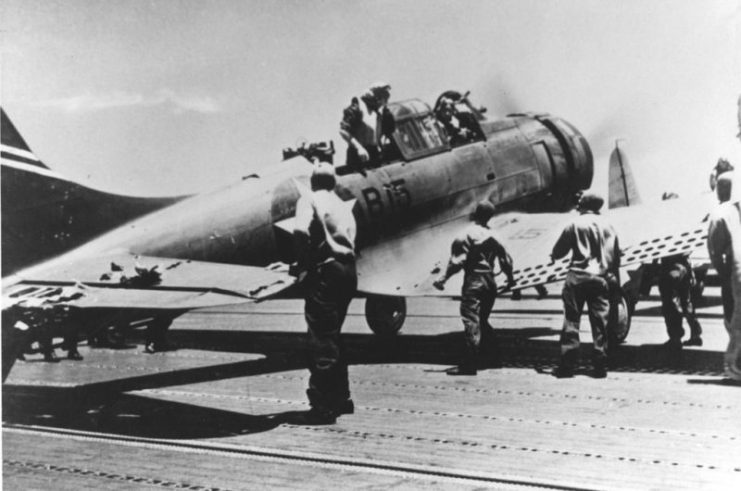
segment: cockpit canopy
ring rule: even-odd
[[[456,91],[445,91],[437,100],[433,111],[426,103],[416,99],[392,103],[388,105],[395,122],[394,140],[405,160],[411,160],[443,151],[458,146],[486,139],[479,123],[484,119],[482,108],[475,108],[467,98],[468,93],[462,94]]]
[[[485,135],[479,123],[485,119],[483,115],[485,109],[474,107],[467,98],[468,93],[462,94],[456,91],[446,91],[439,96],[433,109],[419,98],[387,103],[388,112],[384,116],[389,115],[392,121],[382,120],[381,128],[389,128],[389,132],[384,131],[387,138],[382,139],[380,150],[381,160],[367,163],[367,167],[371,168],[401,160],[410,161],[441,153],[462,145],[485,140]],[[337,170],[340,175],[356,171],[354,167],[339,166]]]
[[[412,160],[451,149],[448,139],[430,107],[425,102],[415,99],[405,101],[389,103],[388,108],[394,119],[395,124],[394,141],[405,160]]]

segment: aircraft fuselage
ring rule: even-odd
[[[574,193],[591,185],[593,167],[591,151],[583,136],[565,121],[545,115],[517,115],[497,120],[480,122],[484,139],[453,148],[447,147],[436,153],[414,160],[401,160],[361,171],[339,173],[337,193],[344,200],[357,199],[354,211],[358,224],[358,242],[360,247],[470,214],[478,200],[488,199],[502,209],[520,209],[530,211],[553,211],[567,209],[573,204]],[[279,225],[293,218],[299,193],[297,182],[307,186],[313,165],[300,156],[265,168],[259,175],[253,175],[225,188],[188,198],[125,224],[53,260],[62,263],[74,257],[114,251],[152,256],[251,265],[263,265],[292,259],[292,237]]]

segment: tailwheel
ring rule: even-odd
[[[371,295],[366,298],[365,309],[366,320],[370,328],[376,335],[389,337],[396,335],[403,326],[406,316],[406,301],[404,297],[387,296],[377,295]]]

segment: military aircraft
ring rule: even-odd
[[[162,198],[127,197],[94,190],[64,178],[38,160],[3,111],[2,116],[2,204],[3,336],[12,340],[17,326],[40,324],[73,324],[91,330],[171,318],[195,308],[263,300],[291,289],[295,282],[284,266],[293,262],[292,233],[296,200],[307,190],[313,160],[327,157],[327,146],[309,145],[285,154],[286,158],[246,176],[231,185],[203,194]],[[365,297],[366,319],[375,334],[394,335],[404,323],[407,296],[458,296],[460,278],[452,279],[444,293],[431,285],[447,262],[452,239],[466,224],[478,200],[490,200],[500,211],[489,224],[513,256],[518,289],[563,279],[568,261],[550,262],[549,252],[558,234],[570,219],[577,193],[591,187],[594,169],[592,152],[586,138],[566,120],[544,113],[520,113],[492,119],[470,101],[468,95],[449,90],[441,95],[434,108],[417,99],[388,103],[395,125],[389,159],[359,169],[337,163],[337,194],[352,207],[358,223],[358,260],[359,294]],[[675,200],[646,207],[625,206],[608,211],[620,236],[625,266],[693,249],[704,242],[705,228],[701,223],[710,205],[693,200]],[[12,365],[11,342],[3,341],[3,379]],[[630,326],[622,303],[622,333]],[[451,103],[456,125],[451,126]]]

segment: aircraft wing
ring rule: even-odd
[[[458,220],[430,227],[362,250],[358,262],[359,289],[362,293],[402,296],[438,296],[447,297],[460,295],[463,276],[462,271],[450,278],[443,291],[436,290],[432,284],[444,271],[447,266],[453,240],[470,223],[466,217]],[[550,250],[563,227],[573,217],[568,214],[541,214],[505,213],[494,217],[489,223],[493,236],[502,243],[513,258],[517,289],[558,280],[564,276],[569,262],[565,260],[548,265]],[[501,290],[506,283],[506,278],[500,273],[496,277]]]
[[[58,306],[85,308],[111,308],[149,310],[184,310],[260,300],[292,285],[295,281],[284,268],[268,268],[142,256],[123,253],[74,260],[44,268],[34,268],[28,273],[21,272],[3,280],[3,309],[13,305],[23,308],[48,308]]]
[[[22,272],[3,281],[3,306],[38,307],[60,305],[88,308],[164,309],[181,310],[261,300],[288,287],[295,281],[284,269],[276,270],[268,268],[120,254],[111,254],[97,257],[73,260],[47,268],[33,268],[26,278]],[[365,248],[361,252],[357,263],[360,293],[402,296],[454,296],[459,294],[463,275],[459,274],[450,279],[443,293],[433,288],[432,283],[446,267],[452,240],[468,225],[468,219],[462,218],[413,231]],[[605,213],[618,232],[625,266],[645,262],[682,252],[690,252],[705,244],[707,215],[715,203],[711,194],[688,200],[673,200],[610,210]],[[490,224],[494,236],[500,240],[513,257],[517,289],[558,281],[565,277],[569,260],[549,261],[550,251],[562,229],[574,216],[568,213],[535,214],[507,213],[493,217]],[[500,276],[500,287],[505,286],[504,278]]]
[[[459,273],[449,280],[444,291],[435,290],[432,283],[446,267],[453,239],[468,223],[461,219],[421,230],[363,250],[359,259],[359,289],[365,293],[402,296],[450,296],[459,294],[463,274]],[[648,262],[663,257],[691,251],[705,245],[707,233],[707,217],[715,202],[711,193],[691,199],[678,199],[609,210],[604,212],[617,231],[623,256],[622,266]],[[569,259],[550,262],[551,249],[562,230],[573,218],[576,212],[539,214],[507,213],[495,216],[489,223],[492,233],[505,247],[513,258],[517,289],[558,281],[566,276]],[[497,277],[501,290],[507,282],[502,274]]]

